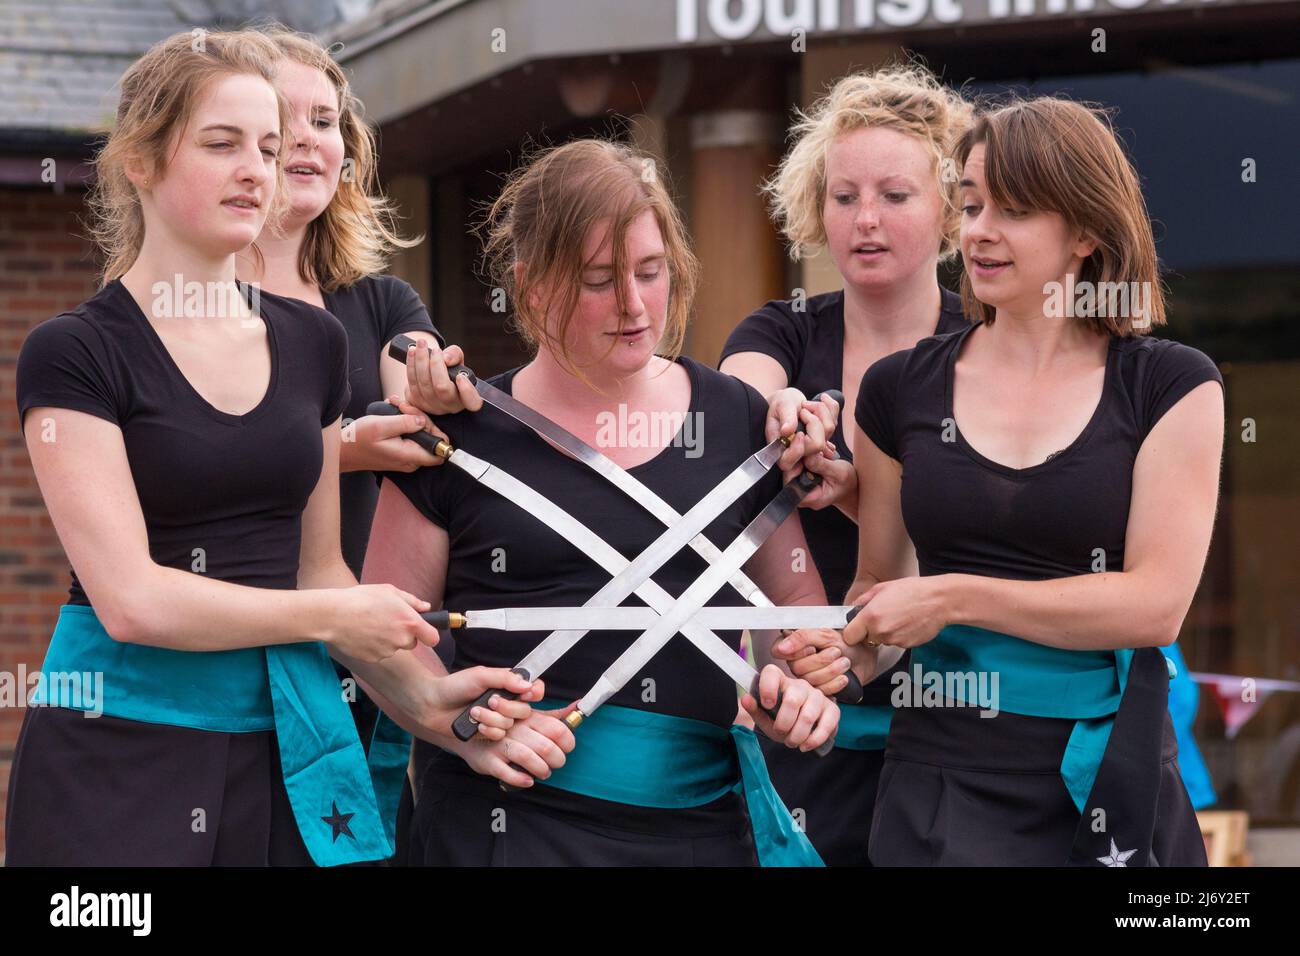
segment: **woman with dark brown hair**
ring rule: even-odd
[[[937,336],[874,363],[863,379],[855,409],[860,547],[852,596],[865,607],[844,633],[848,644],[911,648],[910,683],[899,684],[871,838],[872,863],[919,865],[1205,865],[1204,844],[1176,764],[1176,745],[1167,710],[1168,672],[1159,648],[1175,641],[1203,570],[1214,518],[1224,426],[1222,379],[1211,359],[1194,349],[1146,334],[1166,317],[1151,229],[1135,172],[1103,112],[1062,99],[1042,98],[996,108],[980,116],[955,153],[961,169],[963,292],[967,313],[980,321],[963,331]]]
[[[698,269],[676,209],[650,158],[615,143],[583,139],[544,152],[512,175],[484,222],[488,270],[513,303],[515,325],[536,352],[530,363],[494,378],[493,383],[603,453],[683,514],[764,444],[765,401],[751,387],[678,355]],[[574,732],[562,719],[635,637],[628,631],[592,631],[545,672],[552,699],[493,746],[474,741],[442,749],[416,744],[418,784],[410,861],[436,865],[749,865],[771,861],[765,838],[780,840],[805,863],[816,859],[782,807],[759,824],[759,799],[776,805],[750,730],[739,726],[735,684],[679,634]],[[455,468],[386,475],[375,518],[364,577],[412,589],[451,609],[582,605],[610,580],[593,558],[515,502],[506,500]],[[644,508],[516,420],[492,406],[438,419],[453,444],[520,478],[631,560],[665,529]],[[772,718],[746,693],[741,704],[765,733],[805,750],[819,748],[834,735],[839,710],[818,691],[772,666],[765,668],[758,691]],[[825,595],[816,576],[790,573],[790,553],[806,545],[797,520],[786,520],[750,560],[745,570],[779,604],[821,604]],[[490,661],[513,667],[546,636],[538,631],[460,631],[452,670]],[[719,548],[730,544],[782,488],[775,468],[722,512],[704,532]],[[653,578],[669,595],[679,596],[706,566],[689,550],[670,559]],[[726,587],[709,604],[737,604],[741,598]],[[431,670],[443,672],[436,654],[420,653]],[[518,788],[503,794],[489,775]],[[735,645],[739,632],[721,631]]]

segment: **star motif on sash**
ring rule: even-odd
[[[1136,853],[1136,849],[1120,851],[1112,837],[1110,844],[1110,853],[1105,856],[1096,858],[1099,862],[1108,867],[1127,867],[1126,861]]]
[[[347,824],[355,814],[351,813],[341,814],[338,809],[336,803],[332,801],[332,815],[320,818],[332,828],[332,842],[336,842],[339,835],[344,834],[354,839],[354,835]]]

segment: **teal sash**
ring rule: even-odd
[[[893,714],[893,707],[886,705],[845,704],[841,703],[839,707],[841,717],[835,743],[835,748],[858,751],[880,750],[885,747]]]
[[[1046,646],[996,631],[962,625],[948,625],[931,641],[912,649],[912,665],[921,664],[923,671],[988,673],[998,675],[998,709],[1022,715],[1082,719],[1112,716],[1118,708],[1122,688],[1116,665],[1116,651],[1076,651]],[[955,682],[960,696],[967,704],[980,705],[978,700],[967,700],[959,682]]]
[[[383,712],[379,710],[367,752],[367,760],[377,802],[387,841],[395,846],[395,831],[404,778],[407,774],[411,755],[412,737]]]
[[[43,665],[45,674],[82,672],[103,673],[102,712],[127,719],[223,732],[250,732],[276,729],[264,653],[260,648],[194,653],[116,641],[104,630],[92,606],[64,605],[61,610]],[[50,703],[42,692],[33,703]],[[60,706],[69,706],[66,701],[54,701]]]
[[[799,830],[772,785],[754,731],[735,724],[728,730],[711,723],[606,704],[582,722],[575,734],[578,742],[562,767],[545,780],[545,785],[609,801],[655,808],[683,808],[704,805],[732,791],[744,791],[757,852],[762,867],[824,865],[804,833]],[[534,705],[539,709],[562,709],[566,703],[550,700]]]
[[[1062,759],[1061,775],[1075,805],[1082,814],[1108,742],[1134,653],[1132,649],[1079,651],[1046,646],[988,629],[950,624],[931,641],[912,649],[912,665],[923,671],[998,674],[997,709],[1029,716],[1075,719],[1075,724]],[[988,706],[990,702],[966,699],[966,681],[945,682],[957,698],[973,706]]]
[[[314,861],[322,867],[391,857],[397,801],[406,760],[397,761],[397,752],[410,743],[391,723],[375,728],[380,745],[368,761],[323,643],[311,642],[226,651],[192,652],[117,642],[104,629],[92,607],[64,605],[42,668],[46,674],[84,671],[103,673],[102,713],[125,719],[224,732],[275,731],[286,790],[303,840]]]

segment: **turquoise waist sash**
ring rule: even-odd
[[[1041,645],[997,631],[962,625],[948,625],[931,641],[912,649],[912,666],[926,672],[984,673],[997,676],[997,699],[990,705],[996,709],[1029,716],[1074,719],[1076,723],[1062,758],[1061,775],[1073,801],[1082,814],[1093,786],[1125,687],[1133,654],[1132,649],[1075,651]],[[969,699],[964,690],[978,686],[978,681],[944,680],[954,697],[972,706],[989,707],[991,702]]]
[[[893,707],[886,705],[841,704],[839,708],[841,717],[835,743],[835,748],[859,751],[882,750],[886,743],[893,714]]]
[[[576,732],[577,746],[544,784],[591,797],[638,806],[673,809],[700,806],[734,791],[744,791],[759,861],[762,866],[819,866],[823,863],[774,790],[753,730],[733,724],[728,730],[711,723],[606,704],[584,720]],[[539,709],[562,709],[566,703],[550,700],[534,705]]]
[[[286,789],[302,839],[315,862],[324,867],[392,856],[397,802],[410,738],[381,714],[368,760],[323,643],[311,642],[226,651],[192,652],[117,642],[106,632],[91,606],[63,605],[43,666],[44,673],[98,672],[103,674],[102,712],[118,718],[212,731],[235,732],[275,731]],[[32,698],[35,705],[49,703],[42,692]]]

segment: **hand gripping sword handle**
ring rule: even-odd
[[[516,700],[519,695],[504,689],[492,688],[484,692],[459,715],[452,725],[453,732],[457,738],[463,742],[469,741],[477,733],[478,723],[469,715],[473,707],[488,707],[488,701],[495,695],[507,700]],[[524,668],[514,668],[511,672],[531,682],[530,674]]]
[[[827,389],[814,396],[813,401],[819,401],[823,399],[828,398],[835,402],[842,414],[845,401],[843,393],[838,389]]]
[[[864,696],[863,686],[855,674],[850,670],[846,672],[848,682],[845,688],[833,695],[837,703],[850,704],[859,704]],[[821,476],[805,470],[795,479],[804,494],[813,491],[822,480]],[[842,412],[845,401],[842,391],[835,389],[828,389],[815,396],[813,400],[817,401],[828,398],[835,402]],[[805,426],[801,420],[798,430],[803,431]]]
[[[778,692],[777,700],[774,708],[768,708],[763,705],[758,693],[758,689],[756,685],[751,692],[760,709],[774,722],[784,700],[782,692]],[[834,738],[826,741],[814,751],[817,756],[824,756],[834,748]]]
[[[819,401],[825,398],[829,398],[834,401],[842,413],[845,400],[842,392],[837,389],[829,389],[818,393],[817,395],[813,397],[812,401]],[[806,430],[806,424],[801,419],[798,420],[795,434],[804,433]],[[790,439],[783,438],[782,441],[788,445],[793,438],[791,435]]]
[[[864,688],[854,672],[850,669],[846,673],[848,683],[845,688],[833,695],[835,700],[839,703],[852,705],[861,704],[865,694]]]
[[[389,355],[393,358],[404,363],[408,355],[408,351],[411,346],[421,346],[419,342],[404,334],[400,334],[391,341],[389,348]],[[472,384],[478,382],[475,374],[469,367],[463,364],[459,364],[448,368],[449,377],[454,381],[458,375],[468,375]]]
[[[413,441],[426,451],[440,458],[448,458],[454,450],[449,444],[422,430],[418,430],[402,436]],[[399,408],[385,401],[377,401],[369,404],[366,409],[366,415],[379,415],[390,416],[403,414]]]
[[[846,673],[848,683],[845,688],[835,694],[834,698],[838,703],[854,705],[861,703],[865,695],[865,690],[854,672],[850,669]],[[845,622],[846,626],[857,616],[861,609],[860,605],[855,607],[846,616]]]
[[[482,694],[461,713],[451,727],[458,740],[466,742],[476,734],[478,725],[470,716],[470,710],[476,706],[486,707],[491,696],[498,695],[506,699],[516,699],[518,695],[503,689],[490,689]],[[447,442],[439,441],[423,430],[405,435],[430,452],[444,458],[452,452]],[[433,626],[442,630],[456,625],[458,619],[463,620],[460,615],[446,611],[430,611],[421,616]],[[367,406],[367,415],[401,415],[401,410],[387,402],[378,401]],[[517,668],[513,671],[526,679],[531,680],[526,671]]]

